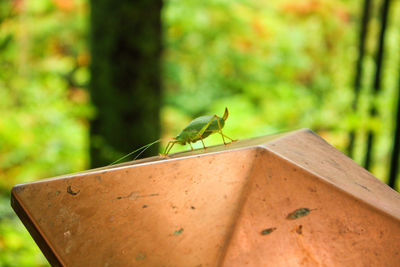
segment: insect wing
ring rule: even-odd
[[[206,124],[210,122],[210,121],[213,117],[212,115],[208,115],[206,116],[202,116],[197,118],[190,122],[186,128],[182,131],[188,130],[189,131],[193,130],[196,131],[200,131]]]
[[[176,140],[178,140],[182,142],[187,142],[189,141],[194,142],[196,137],[201,129],[205,126],[212,117],[213,116],[204,116],[196,118],[192,121],[177,135]]]

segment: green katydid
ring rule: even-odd
[[[169,141],[162,156],[167,156],[172,148],[176,143],[183,145],[188,143],[193,151],[193,148],[191,144],[201,140],[204,149],[206,149],[203,139],[214,133],[220,133],[223,140],[224,144],[226,144],[225,137],[233,142],[234,140],[223,134],[222,129],[224,126],[229,114],[226,107],[224,114],[222,118],[215,115],[208,115],[199,117],[191,121],[173,140]]]
[[[199,117],[191,121],[176,137],[172,138],[173,140],[169,141],[165,149],[164,153],[160,154],[161,156],[166,157],[169,153],[173,146],[177,143],[182,145],[189,144],[192,150],[194,149],[191,144],[201,140],[204,149],[206,149],[203,139],[214,133],[220,133],[222,138],[225,145],[228,143],[225,140],[225,137],[233,142],[236,141],[225,135],[222,131],[229,114],[227,107],[222,118],[215,115],[208,115]],[[142,153],[152,145],[157,143],[161,141],[161,138],[136,150],[122,157],[110,164],[110,166],[129,156],[137,152],[138,151],[142,150],[135,158],[134,160],[139,157]]]

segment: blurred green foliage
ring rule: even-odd
[[[11,210],[9,200],[11,187],[15,184],[77,171],[86,168],[88,160],[88,118],[93,112],[88,103],[88,94],[84,88],[89,79],[88,68],[89,59],[86,41],[88,7],[86,1],[50,1],[25,1],[1,0],[0,6],[0,167],[0,266],[40,266],[48,264],[28,233]]]
[[[388,31],[383,93],[376,99],[380,112],[380,120],[370,120],[366,115],[374,72],[373,58],[379,26],[376,13],[371,22],[360,107],[356,115],[351,113],[351,106],[361,1],[334,0],[268,1],[244,0],[239,1],[217,0],[188,1],[166,0],[162,14],[164,31],[163,77],[164,91],[162,113],[163,138],[175,136],[193,117],[206,114],[222,114],[226,105],[230,112],[225,129],[226,135],[239,139],[297,129],[304,127],[311,128],[341,150],[345,150],[349,129],[356,129],[361,133],[371,127],[378,135],[375,164],[372,171],[379,177],[386,177],[393,125],[393,114],[397,84],[399,53],[398,49],[400,18],[393,15],[400,11],[400,2],[394,2]],[[88,167],[88,119],[95,115],[85,88],[90,77],[88,72],[89,54],[87,44],[88,0],[1,0],[0,5],[0,247],[0,266],[42,266],[48,264],[9,206],[9,194],[12,186],[18,183],[82,170]],[[361,162],[364,151],[365,136],[361,135],[356,144],[355,160]],[[220,137],[216,135],[206,139],[206,145],[221,144]],[[174,151],[188,148],[175,146]],[[372,10],[379,11],[376,5]]]
[[[299,3],[279,1],[243,1],[232,3],[225,1],[209,1],[208,6],[200,1],[189,1],[178,4],[170,0],[164,13],[166,38],[165,69],[166,105],[164,119],[177,128],[166,132],[170,135],[187,122],[169,121],[176,112],[189,118],[205,113],[221,113],[226,105],[232,113],[226,129],[228,135],[238,138],[243,138],[305,127],[329,134],[343,134],[348,127],[348,123],[342,121],[345,113],[350,111],[351,93],[349,82],[352,72],[342,66],[352,66],[355,54],[354,38],[355,23],[350,12],[356,11],[341,1],[308,1]],[[335,139],[336,145],[345,141]],[[190,11],[191,15],[190,21],[186,16]]]
[[[174,136],[194,117],[204,114],[222,114],[226,105],[231,112],[225,130],[227,135],[239,139],[308,127],[315,131],[339,149],[345,152],[348,141],[348,132],[354,128],[359,134],[356,144],[355,160],[361,164],[365,148],[365,131],[371,127],[377,134],[375,162],[372,172],[379,177],[386,178],[394,123],[394,106],[398,83],[399,39],[398,27],[400,22],[398,17],[391,16],[387,36],[384,69],[383,93],[376,99],[369,99],[375,69],[373,60],[379,26],[379,2],[375,1],[368,39],[363,84],[358,113],[354,114],[351,109],[355,68],[362,1],[333,0],[329,1],[312,0],[292,1],[285,0],[263,1],[250,0],[238,1],[212,0],[202,1],[186,1],[168,0],[163,13],[165,41],[163,80],[165,92],[162,117],[163,137]],[[371,120],[366,116],[370,101],[377,101],[380,114],[380,120]],[[217,134],[206,140],[206,144],[216,144],[222,142]],[[391,14],[399,11],[400,3],[394,3]],[[173,151],[187,149],[175,145]]]

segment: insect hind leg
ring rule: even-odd
[[[215,119],[217,120],[218,130],[218,131],[221,135],[222,138],[225,145],[228,144],[225,140],[224,136],[225,137],[229,139],[233,142],[234,140],[223,134],[221,125],[219,119],[220,118],[216,115],[214,115],[206,125],[198,132],[197,136],[203,143],[202,136],[206,130]],[[203,145],[205,149],[204,142],[203,144]]]
[[[226,135],[222,132],[222,128],[219,121],[217,116],[216,116],[219,129],[218,131],[221,135],[222,138],[225,145],[236,141],[238,140],[234,140]],[[228,139],[232,141],[228,143],[225,142],[225,138],[229,138]]]
[[[192,152],[194,150],[193,147],[190,142],[187,143],[190,145],[191,149]]]
[[[221,133],[224,137],[229,139],[230,140],[232,141],[230,142],[235,142],[238,140],[235,140],[229,137],[223,133],[222,134],[222,130]]]
[[[227,136],[222,133],[222,128],[219,121],[218,117],[215,115],[214,115],[217,120],[218,128],[219,128],[218,132],[220,133],[223,140],[225,146],[227,143],[226,144],[224,136],[227,137]],[[232,139],[228,137],[228,139],[232,140]]]
[[[204,149],[208,149],[207,148],[204,143],[202,136],[200,136],[200,139],[202,143]]]

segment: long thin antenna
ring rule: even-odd
[[[109,166],[114,164],[118,162],[135,153],[143,149],[145,150],[141,151],[137,157],[135,157],[135,159],[147,149],[154,144],[155,144],[161,141],[161,139],[159,139],[149,144],[145,144],[147,145],[141,147],[138,149],[137,149],[122,157],[108,165]]]
[[[140,152],[134,159],[135,160],[143,153],[150,147],[152,146],[150,145],[149,145],[141,151]],[[159,139],[158,141],[160,141]]]

